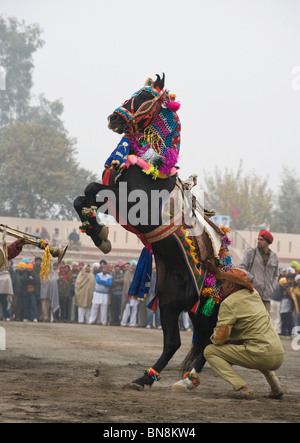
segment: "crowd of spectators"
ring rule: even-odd
[[[25,257],[16,266],[11,259],[8,267],[13,289],[13,294],[0,294],[0,319],[8,321],[57,322],[65,322],[126,327],[161,328],[159,306],[155,313],[146,307],[154,296],[156,280],[156,270],[153,266],[150,288],[146,301],[139,301],[128,298],[128,291],[133,277],[137,262],[133,260],[127,263],[121,260],[114,264],[103,261],[92,263],[77,262],[67,259],[59,264],[55,261],[51,262],[50,279],[41,281],[40,276],[42,257],[37,257],[32,261]],[[180,318],[180,324],[181,330],[191,330],[191,323],[187,312],[183,312]]]
[[[278,284],[271,297],[271,311],[270,313],[273,324],[277,333],[281,336],[285,336],[289,337],[295,334],[300,334],[300,264],[296,261],[292,261],[289,267],[281,269]]]

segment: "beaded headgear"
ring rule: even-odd
[[[125,101],[121,106],[114,111],[115,113],[120,115],[126,122],[130,132],[137,133],[139,130],[144,129],[148,126],[154,121],[160,110],[163,102],[165,100],[167,93],[162,89],[155,85],[152,79],[148,79],[145,84],[145,86],[132,95],[130,99]],[[136,111],[134,111],[136,97],[143,91],[149,92],[153,97],[153,98],[142,103]],[[130,110],[126,109],[124,105],[131,101]],[[138,123],[143,119],[145,120],[139,129],[138,127]]]
[[[176,112],[180,107],[179,103],[175,101],[175,95],[170,94],[151,79],[149,77],[143,88],[134,93],[130,99],[125,101],[122,106],[113,111],[123,118],[127,125],[125,132],[126,141],[130,146],[126,155],[130,152],[136,155],[152,165],[155,171],[165,174],[169,174],[172,168],[177,164],[180,146],[180,133],[181,127],[179,119]],[[152,98],[145,101],[135,111],[136,103],[136,99],[143,91],[151,94]],[[116,151],[120,152],[119,145]],[[122,156],[125,163],[125,155]],[[111,165],[111,157],[108,164]]]

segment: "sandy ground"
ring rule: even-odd
[[[151,387],[140,391],[133,390],[128,383],[143,374],[144,369],[151,367],[162,351],[162,331],[134,328],[109,327],[94,325],[0,322],[0,326],[4,327],[6,332],[6,351],[0,351],[0,375],[1,379],[0,412],[0,423],[149,423],[180,424],[189,423],[224,423],[300,422],[300,386],[299,382],[300,352],[292,349],[291,339],[282,339],[286,353],[285,360],[277,374],[286,393],[281,400],[271,400],[264,397],[268,392],[268,387],[263,377],[259,372],[240,368],[238,370],[256,391],[257,397],[252,401],[231,399],[226,396],[231,387],[216,375],[209,366],[205,366],[201,378],[201,386],[192,392],[186,393],[172,392],[171,387],[179,378],[179,366],[190,347],[192,332],[181,332],[182,346],[162,373],[162,378]]]

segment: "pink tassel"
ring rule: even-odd
[[[159,167],[160,172],[165,174],[169,174],[173,166],[174,167],[175,166],[178,160],[178,153],[173,150],[174,149],[166,148],[166,152],[164,153],[163,158],[164,163],[160,166]]]
[[[171,101],[166,104],[166,105],[168,109],[172,112],[176,112],[180,109],[180,105],[181,106],[179,102]]]

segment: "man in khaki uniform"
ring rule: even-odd
[[[273,371],[279,368],[283,361],[284,351],[279,337],[271,324],[270,317],[258,293],[253,287],[245,272],[236,268],[224,272],[216,271],[216,277],[221,281],[222,295],[224,299],[220,306],[217,324],[211,337],[212,343],[205,348],[204,355],[212,368],[225,380],[232,384],[234,390],[231,396],[251,399],[255,398],[255,393],[235,371],[231,366],[238,365],[246,368],[259,370],[265,377],[271,388],[270,398],[281,398],[283,392]]]

